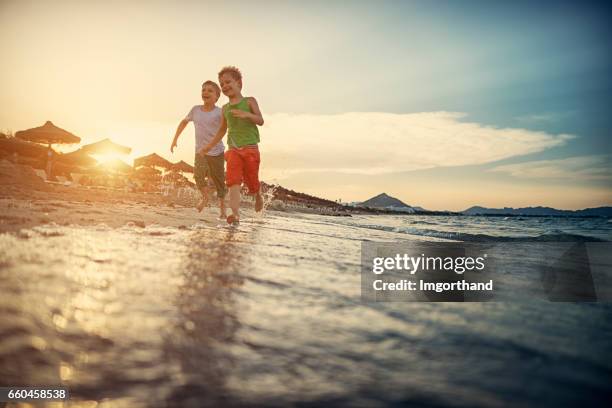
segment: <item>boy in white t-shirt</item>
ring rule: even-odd
[[[202,84],[202,97],[204,104],[194,106],[183,120],[179,124],[170,148],[172,153],[177,144],[179,136],[190,121],[194,122],[196,143],[195,150],[194,177],[198,188],[202,194],[202,200],[195,206],[200,212],[208,203],[208,180],[212,180],[215,186],[219,200],[220,217],[225,219],[226,213],[224,199],[226,191],[224,169],[224,146],[222,142],[215,144],[213,148],[204,155],[198,154],[198,151],[208,144],[215,136],[221,124],[222,110],[215,105],[220,96],[220,88],[215,82],[208,80]]]

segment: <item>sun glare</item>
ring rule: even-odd
[[[92,154],[91,156],[95,158],[97,162],[106,166],[109,166],[118,161],[116,160],[126,161],[126,155],[119,154],[117,153],[106,153],[104,154]]]

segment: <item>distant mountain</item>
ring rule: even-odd
[[[363,207],[384,209],[411,213],[415,212],[415,208],[411,207],[400,200],[394,197],[389,196],[385,193],[382,193],[365,201],[360,203],[358,207]]]
[[[466,215],[507,215],[540,216],[556,216],[601,217],[612,217],[612,207],[605,207],[591,208],[580,210],[563,210],[547,207],[530,207],[513,209],[515,208],[505,207],[501,209],[495,209],[476,206],[474,206],[461,212]]]

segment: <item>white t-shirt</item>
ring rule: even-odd
[[[209,113],[202,110],[202,105],[195,105],[190,111],[185,118],[185,120],[194,122],[195,131],[195,148],[196,152],[208,144],[215,136],[221,125],[222,111],[219,107],[215,106]],[[222,141],[220,141],[206,154],[209,156],[216,156],[224,153],[224,145]]]

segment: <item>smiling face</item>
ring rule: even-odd
[[[217,88],[211,84],[204,84],[202,87],[201,95],[203,100],[205,104],[208,103],[212,103],[212,104],[216,103],[219,98],[220,95]]]
[[[219,77],[219,79],[222,91],[226,96],[230,98],[234,96],[239,95],[242,87],[241,81],[237,80],[229,73],[225,73]]]

